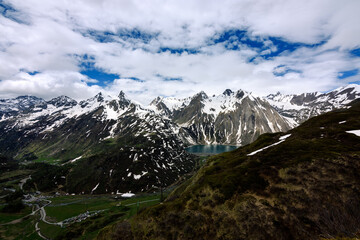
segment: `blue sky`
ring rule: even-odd
[[[214,0],[148,1],[83,0],[68,2],[37,0],[2,0],[0,4],[0,98],[28,94],[48,99],[63,94],[78,99],[90,97],[100,91],[116,96],[121,89],[131,98],[146,104],[158,95],[165,96],[187,97],[202,90],[210,94],[218,94],[229,88],[234,90],[243,89],[260,96],[279,91],[286,93],[295,93],[330,90],[350,83],[359,83],[360,70],[360,18],[358,12],[360,1],[356,0],[339,1],[335,0],[302,1],[288,0],[227,0],[219,2]]]

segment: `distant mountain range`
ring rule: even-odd
[[[105,170],[94,177],[86,175],[83,180],[87,187],[73,186],[67,191],[90,192],[97,184],[102,182],[94,191],[106,192],[113,191],[145,190],[174,182],[179,176],[192,170],[196,162],[185,150],[185,146],[195,144],[218,144],[245,145],[252,142],[264,133],[285,132],[309,118],[337,108],[345,107],[348,102],[360,97],[359,85],[350,85],[324,94],[315,93],[296,95],[283,95],[279,93],[262,98],[253,96],[251,93],[241,90],[234,92],[228,89],[219,95],[208,96],[204,91],[184,99],[158,97],[148,106],[142,106],[133,102],[122,92],[115,98],[100,93],[91,98],[78,102],[66,96],[61,96],[48,101],[34,96],[21,96],[10,99],[0,99],[0,154],[12,156],[19,160],[44,161],[80,165],[86,163],[101,162]],[[124,183],[134,181],[142,184],[129,185]],[[103,161],[111,155],[111,160]]]
[[[295,122],[295,124],[299,124],[310,118],[335,109],[342,108],[354,100],[360,98],[360,86],[356,84],[351,84],[344,87],[341,87],[329,92],[325,93],[316,92],[310,93],[305,93],[297,95],[296,94],[288,95],[284,95],[280,93],[272,94],[268,95],[266,99],[279,113],[287,119]]]

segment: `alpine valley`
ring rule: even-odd
[[[186,146],[198,144],[223,144],[243,146],[254,141],[263,133],[285,132],[309,118],[344,106],[355,99],[360,98],[360,89],[358,85],[349,85],[327,93],[306,93],[299,95],[283,95],[279,93],[262,98],[242,90],[234,92],[228,89],[219,95],[208,96],[204,91],[184,99],[158,97],[148,106],[142,106],[131,101],[121,92],[114,98],[100,93],[89,99],[78,102],[66,96],[61,96],[48,101],[32,96],[22,96],[12,99],[0,99],[0,154],[22,161],[50,162],[66,168],[65,172],[50,177],[54,180],[42,188],[40,183],[40,190],[56,189],[71,193],[84,193],[139,192],[170,185],[183,175],[192,171],[196,165],[195,158],[184,150]],[[45,175],[41,178],[50,178]]]

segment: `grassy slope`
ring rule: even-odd
[[[360,160],[360,138],[344,131],[360,129],[360,104],[356,105],[350,109],[332,112],[309,120],[297,128],[290,131],[292,135],[285,142],[251,156],[246,156],[251,152],[276,142],[282,134],[264,134],[254,143],[230,152],[212,157],[196,175],[173,192],[166,203],[148,209],[131,220],[131,225],[127,223],[120,223],[107,228],[99,234],[98,239],[122,239],[123,235],[128,239],[190,239],[316,239],[320,237],[355,236],[360,230]],[[338,123],[347,120],[343,125]]]
[[[30,216],[30,217],[24,220],[19,223],[11,225],[0,226],[0,239],[7,240],[40,240],[43,238],[40,238],[36,232],[34,227],[36,220],[37,216]]]

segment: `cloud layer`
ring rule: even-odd
[[[47,99],[63,94],[78,99],[90,97],[100,91],[115,95],[122,89],[133,99],[146,104],[159,95],[185,97],[202,90],[210,94],[222,92],[226,88],[247,90],[262,95],[277,91],[292,93],[315,91],[326,91],[347,83],[359,81],[360,58],[358,52],[360,45],[360,16],[357,11],[360,7],[360,0],[339,1],[335,0],[300,1],[290,0],[229,0],[220,2],[215,0],[162,1],[158,0],[148,1],[88,0],[68,1],[24,0],[5,0],[0,3],[0,97],[9,97],[26,94],[36,95]],[[118,77],[112,80],[101,78],[107,74]],[[89,70],[99,74],[88,75]],[[355,74],[347,75],[342,74],[349,71]]]

